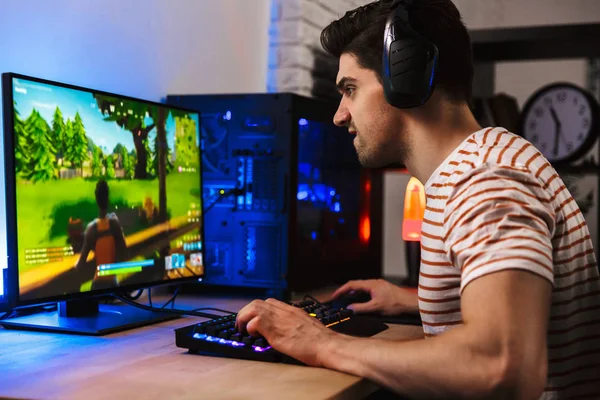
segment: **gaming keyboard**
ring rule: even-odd
[[[176,329],[176,346],[187,349],[190,353],[262,361],[301,364],[300,362],[273,349],[264,337],[253,337],[245,333],[238,332],[235,327],[237,314],[234,314]],[[338,309],[310,300],[306,300],[292,305],[300,308],[332,330],[349,335],[361,337],[367,337],[372,336],[388,328],[384,323],[369,317],[355,315],[351,309]]]

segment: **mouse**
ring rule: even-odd
[[[336,309],[347,308],[350,304],[359,303],[365,303],[371,300],[371,297],[369,293],[364,291],[351,291],[341,295],[337,298],[331,301],[331,306]]]

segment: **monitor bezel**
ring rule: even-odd
[[[206,275],[205,260],[205,238],[204,215],[205,205],[202,197],[204,177],[204,168],[202,168],[202,139],[200,134],[199,158],[200,176],[201,215],[202,221],[200,230],[202,245],[201,252],[203,263],[203,271],[202,275],[119,286],[114,288],[103,289],[32,299],[21,299],[19,280],[18,249],[18,238],[16,192],[16,179],[14,167],[14,116],[13,83],[14,78],[76,90],[124,99],[177,110],[198,115],[198,132],[201,132],[201,112],[197,110],[177,106],[94,89],[25,75],[17,73],[2,73],[2,99],[4,134],[5,197],[7,249],[7,282],[5,282],[6,291],[5,296],[8,300],[8,306],[12,308],[93,297],[119,292],[127,292],[152,287],[187,283],[201,280]]]

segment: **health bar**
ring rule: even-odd
[[[98,271],[121,269],[133,267],[143,267],[154,266],[154,260],[143,260],[139,261],[134,261],[117,263],[109,264],[104,264],[97,267]]]
[[[104,276],[122,274],[129,273],[133,273],[142,271],[143,267],[139,266],[137,267],[121,268],[117,269],[107,270],[103,270],[98,272],[98,276]]]

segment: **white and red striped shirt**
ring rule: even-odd
[[[501,128],[487,128],[472,134],[437,168],[425,185],[427,204],[422,228],[419,303],[425,336],[434,336],[462,323],[461,308],[461,290],[470,282],[484,275],[500,270],[515,269],[530,271],[550,281],[553,285],[551,313],[548,331],[548,379],[543,399],[566,398],[600,398],[600,282],[596,257],[584,217],[562,180],[539,151],[527,141]]]

